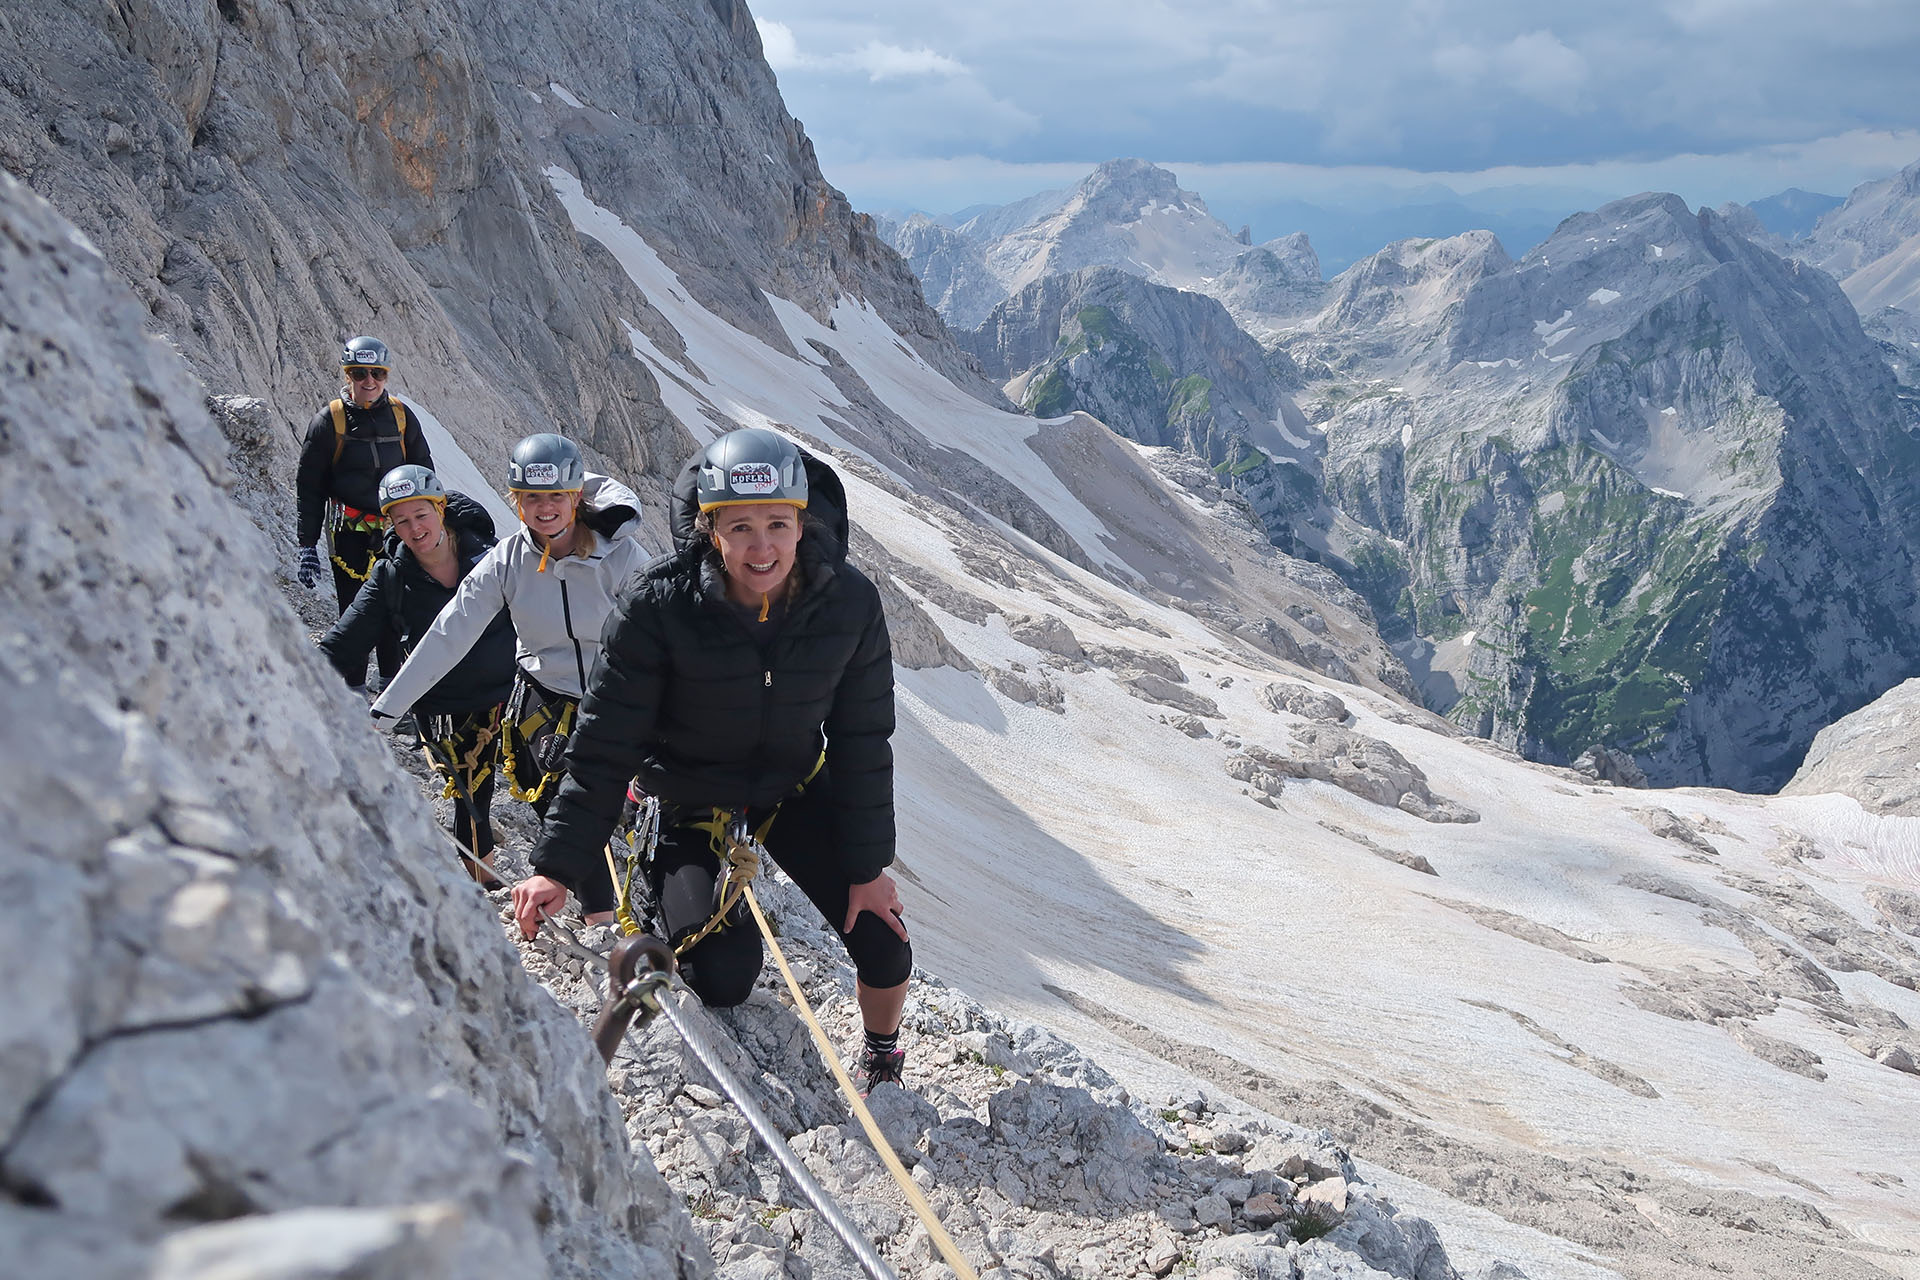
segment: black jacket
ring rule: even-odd
[[[692,543],[651,566],[622,590],[602,636],[602,653],[582,703],[567,759],[567,771],[531,860],[535,870],[574,887],[595,864],[618,816],[629,777],[670,804],[766,810],[812,774],[824,746],[837,823],[836,842],[851,882],[869,882],[893,861],[895,835],[890,737],[894,727],[892,660],[884,614],[875,586],[849,562],[830,524],[845,518],[821,502],[829,523],[809,519],[796,559],[805,589],[764,646],[726,601],[718,555]]]
[[[347,434],[337,465],[334,460],[336,434],[329,406],[323,405],[307,429],[296,472],[298,546],[314,546],[320,538],[325,502],[330,499],[364,512],[377,512],[379,481],[393,468],[410,463],[433,469],[433,458],[419,419],[408,404],[404,441],[397,427],[390,397],[384,394],[368,409],[360,409],[343,393]]]
[[[458,588],[444,586],[425,570],[397,535],[389,534],[385,550],[350,605],[318,645],[346,678],[363,669],[368,656],[382,639],[392,635],[409,654],[417,638],[426,632]],[[424,715],[457,714],[486,708],[507,699],[514,677],[515,635],[507,612],[500,611],[467,656],[416,703],[415,710]],[[459,577],[463,579],[494,544],[492,519],[485,508],[456,492],[448,493],[447,525],[456,538]]]

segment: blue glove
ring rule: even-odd
[[[296,575],[303,588],[312,589],[319,580],[322,570],[322,563],[316,546],[310,546],[301,549]]]

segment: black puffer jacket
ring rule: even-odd
[[[391,397],[384,394],[370,407],[361,410],[343,389],[346,432],[337,463],[334,456],[337,442],[329,405],[323,405],[307,428],[296,472],[298,546],[313,546],[320,537],[325,504],[330,499],[364,512],[378,511],[378,484],[388,471],[403,464],[416,464],[432,470],[435,464],[419,418],[408,404],[404,434],[398,429]]]
[[[458,589],[444,586],[422,567],[397,535],[388,534],[385,552],[347,609],[318,643],[329,659],[345,676],[364,669],[367,658],[382,638],[393,636],[408,654]],[[455,714],[487,708],[508,698],[514,676],[515,634],[506,611],[497,615],[467,656],[417,703],[414,710],[424,715]],[[456,538],[459,577],[463,579],[494,544],[492,519],[483,506],[456,492],[448,493],[447,525]]]
[[[568,752],[567,771],[531,860],[535,870],[574,887],[597,862],[619,813],[629,777],[670,804],[766,810],[812,774],[824,744],[844,868],[853,883],[869,882],[893,861],[895,835],[890,737],[895,724],[890,643],[878,591],[846,557],[831,525],[845,518],[821,500],[828,522],[809,518],[796,558],[805,589],[764,649],[726,600],[718,555],[692,543],[651,566],[621,592],[603,634],[602,647]]]

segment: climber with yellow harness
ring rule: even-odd
[[[338,609],[345,613],[382,550],[386,529],[378,510],[378,483],[392,469],[410,463],[432,470],[435,464],[419,421],[387,387],[392,362],[388,346],[377,337],[359,336],[345,342],[339,362],[345,382],[340,394],[317,412],[306,431],[296,471],[297,543],[301,549],[296,576],[304,588],[316,587],[321,573],[323,527],[328,538]],[[376,647],[381,677],[390,679],[400,666],[400,653],[391,639]],[[346,673],[349,683],[358,688],[365,681],[365,661]]]
[[[797,884],[842,938],[858,972],[857,996],[866,1032],[860,1063],[863,1088],[900,1079],[904,1055],[897,1042],[913,955],[889,867],[895,844],[891,735],[895,724],[889,634],[877,589],[848,559],[844,489],[833,470],[772,431],[754,428],[727,433],[689,463],[676,486],[672,519],[678,551],[654,564],[619,597],[568,751],[566,776],[531,859],[536,874],[513,889],[517,921],[529,936],[575,892],[607,875],[604,848],[622,813],[630,778],[661,807],[645,874],[668,941],[683,948],[679,973],[707,1005],[737,1005],[751,992],[762,963],[762,939],[744,912],[732,909],[722,862],[757,844]]]
[[[392,642],[409,655],[471,572],[495,544],[493,519],[484,507],[459,492],[447,490],[432,470],[410,464],[394,469],[380,482],[378,510],[390,524],[386,548],[347,610],[318,643],[333,664],[349,681],[379,643]],[[515,634],[506,613],[497,613],[464,658],[419,699],[412,711],[413,726],[432,767],[446,780],[446,793],[454,802],[454,837],[479,861],[464,864],[489,890],[502,885],[487,872],[495,843],[490,814],[504,709],[514,680]]]
[[[517,638],[514,680],[502,722],[504,765],[511,793],[544,816],[554,795],[576,708],[600,654],[602,627],[613,605],[614,593],[649,560],[637,537],[639,500],[631,489],[607,477],[588,472],[578,446],[558,434],[540,433],[521,440],[509,461],[509,492],[523,525],[505,537],[474,566],[371,708],[376,724],[392,724],[458,666],[504,610]],[[612,880],[604,868],[581,887],[590,924],[614,919]]]

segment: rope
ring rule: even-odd
[[[740,887],[801,1015],[810,1030],[825,1061],[880,1158],[900,1188],[943,1257],[960,1280],[978,1280],[976,1272],[970,1267],[892,1148],[838,1058],[834,1044],[818,1020],[790,968],[770,924],[749,885]]]
[[[742,841],[729,842],[726,854],[728,866],[726,878],[721,887],[719,904],[713,916],[696,932],[673,949],[677,959],[717,929],[723,926],[727,916],[748,891],[748,885],[760,872],[760,860],[757,843]]]
[[[979,1280],[900,1160],[840,1062],[835,1045],[819,1021],[791,969],[772,928],[748,882],[758,873],[761,853],[756,840],[731,839],[728,883],[733,884],[735,870],[752,869],[739,879],[736,899],[743,896],[825,1061],[873,1147],[958,1280]],[[794,1154],[786,1139],[724,1068],[710,1046],[685,1019],[680,1009],[660,996],[658,980],[648,990],[642,978],[626,994],[649,1002],[663,1015],[742,1114],[785,1171],[874,1280],[899,1280]],[[606,958],[586,947],[573,932],[550,915],[542,914],[541,928],[551,926],[566,937],[563,946],[592,965],[604,964]],[[474,855],[447,835],[462,856],[481,866]]]

